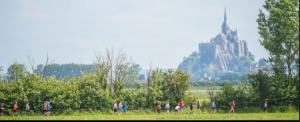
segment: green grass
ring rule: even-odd
[[[186,93],[192,93],[197,96],[201,98],[202,99],[208,99],[209,95],[208,96],[208,91],[209,87],[207,86],[200,86],[202,87],[198,86],[200,87],[193,87],[187,90]],[[220,86],[215,86],[215,92],[221,91],[220,90],[221,87]]]
[[[108,113],[81,113],[77,112],[70,115],[60,115],[48,116],[46,117],[41,115],[39,116],[15,116],[14,118],[10,116],[4,116],[0,117],[0,120],[299,120],[299,112],[287,113],[236,113],[232,114],[228,113],[218,113],[214,114],[204,113],[198,113],[190,114],[184,113],[177,115],[177,114],[173,112],[168,114],[167,113],[163,113],[159,114],[151,112],[129,112],[125,115],[119,115],[115,114],[115,115]]]

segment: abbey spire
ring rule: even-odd
[[[227,24],[227,17],[226,13],[226,9],[225,7],[224,14],[224,20],[222,26],[222,34],[223,32],[226,36],[229,30],[229,28]]]
[[[225,7],[224,14],[224,23],[228,24],[227,23],[227,17],[226,13],[226,9]]]

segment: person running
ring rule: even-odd
[[[30,102],[26,101],[25,110],[27,113],[31,114],[30,109],[29,103]]]
[[[160,103],[157,103],[156,108],[157,112],[160,113],[161,107]]]
[[[233,101],[230,101],[229,103],[230,109],[229,113],[231,113],[233,110],[233,103],[232,105]]]
[[[168,101],[165,106],[165,108],[167,112],[168,114],[169,112],[170,106]]]
[[[235,111],[235,109],[236,103],[234,99],[229,103],[231,109],[230,110],[229,112],[232,113],[236,112]]]
[[[47,100],[45,100],[43,104],[43,108],[44,116],[47,116],[47,111],[48,113],[47,106],[48,106],[47,103],[48,105]]]
[[[3,116],[4,112],[4,101],[2,99],[0,102],[0,116]]]
[[[13,118],[16,114],[18,108],[17,103],[17,101],[13,102],[13,103],[11,106],[12,114]]]
[[[118,107],[120,114],[122,111],[123,106],[121,101],[120,100]]]
[[[202,105],[199,99],[197,102],[197,108],[200,113],[202,113],[201,106],[202,108]]]
[[[185,104],[184,105],[183,99],[180,103],[179,101],[180,112],[183,112],[183,108]]]
[[[123,109],[124,114],[126,114],[127,106],[127,102],[125,101],[124,100]]]
[[[189,107],[190,105],[190,114],[194,113],[193,112],[193,102],[190,102]]]
[[[212,112],[215,113],[216,113],[216,105],[215,101],[212,101],[211,105],[212,109]]]
[[[43,105],[44,111],[44,116],[50,116],[50,111],[52,107],[51,106],[49,101],[47,99],[44,103],[44,107]]]
[[[266,100],[265,100],[263,108],[263,111],[264,113],[267,112],[268,105],[268,101]]]
[[[177,114],[177,116],[180,110],[180,108],[179,103],[175,108],[175,110]]]
[[[115,114],[117,112],[118,104],[117,106],[117,101],[115,101],[113,106],[113,110]]]

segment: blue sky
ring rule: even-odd
[[[226,6],[229,26],[233,29],[237,29],[239,38],[247,41],[249,50],[258,58],[267,57],[267,52],[259,43],[258,39],[260,38],[257,32],[257,25],[256,21],[258,14],[258,10],[263,6],[264,0],[0,0],[0,65],[6,69],[9,65],[15,62],[29,64],[27,57],[28,55],[34,58],[34,64],[45,63],[47,53],[51,59],[54,59],[54,63],[93,63],[96,54],[100,54],[104,52],[106,48],[113,48],[126,53],[128,57],[136,63],[140,64],[144,68],[148,68],[151,63],[153,67],[172,68],[176,68],[185,55],[186,56],[197,50],[199,42],[207,42],[216,35],[221,32],[221,26],[223,19],[224,9]]]

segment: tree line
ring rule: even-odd
[[[0,84],[0,99],[4,101],[7,109],[13,101],[17,101],[21,110],[25,110],[25,103],[28,101],[32,111],[42,111],[42,105],[45,99],[50,99],[54,111],[59,112],[69,112],[77,110],[82,110],[86,111],[93,110],[110,111],[115,100],[120,101],[126,101],[128,104],[130,109],[143,109],[152,108],[157,102],[165,102],[167,101],[174,105],[179,101],[183,99],[185,92],[189,86],[188,80],[189,76],[187,73],[177,70],[176,71],[172,70],[164,71],[158,68],[152,69],[148,72],[148,78],[142,82],[138,77],[139,66],[127,60],[126,54],[120,53],[114,54],[113,50],[107,49],[105,55],[100,55],[96,57],[94,73],[86,73],[73,78],[59,80],[54,76],[47,76],[45,75],[47,64],[40,68],[44,70],[34,70],[30,72],[26,69],[24,64],[19,64],[17,63],[10,65],[7,71],[9,82],[4,82]]]

